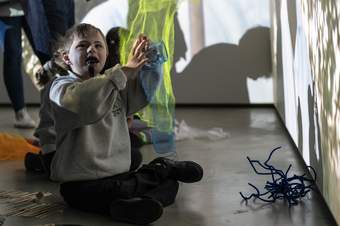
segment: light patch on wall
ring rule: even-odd
[[[286,125],[294,141],[302,153],[306,164],[311,164],[317,171],[319,178],[318,184],[330,208],[338,223],[340,223],[340,199],[339,195],[340,179],[340,74],[340,29],[339,25],[340,11],[340,0],[320,0],[296,1],[296,20],[297,24],[295,48],[295,52],[292,51],[291,36],[290,30],[295,26],[289,23],[287,10],[287,0],[282,0],[280,11],[282,42],[282,56],[284,99],[284,112]],[[278,98],[278,102],[283,101]]]
[[[272,78],[265,78],[261,77],[255,80],[251,78],[247,77],[247,86],[249,94],[249,99],[251,103],[273,103],[273,85]]]
[[[294,73],[293,68],[293,54],[289,24],[288,20],[287,5],[286,1],[282,1],[281,10],[281,18],[282,40],[282,61],[283,67],[284,87],[285,93],[284,91],[285,114],[285,121],[288,131],[289,129],[290,134],[296,145],[298,145],[298,134],[297,117],[297,113],[296,108],[297,104],[296,101],[297,99],[295,91]]]
[[[90,10],[81,21],[81,23],[88,23],[100,28],[102,32],[106,35],[109,30],[113,27],[120,27],[127,28],[127,16],[129,7],[127,0],[108,0],[98,5]]]
[[[258,26],[263,26],[270,27],[269,12],[269,1],[239,0],[231,0],[227,1],[223,0],[202,0],[204,23],[204,38],[205,42],[204,47],[208,47],[215,44],[220,43],[238,44],[240,39],[248,29]],[[189,19],[190,15],[189,8],[189,4],[195,4],[195,1],[191,0],[184,0],[180,2],[178,9],[178,19],[183,33],[187,48],[186,57],[176,62],[176,69],[177,73],[181,73],[190,62],[193,56],[191,54],[190,30]],[[252,10],[248,11],[250,7]]]
[[[190,43],[190,32],[184,32],[185,31],[189,31],[190,27],[188,17],[189,5],[189,1],[185,0],[187,1],[181,1],[178,8],[177,15],[178,21],[183,32],[184,39],[187,47],[184,59],[182,56],[176,63],[175,61],[175,66],[176,70],[178,73],[182,72],[187,65],[191,60],[191,45],[187,44]]]
[[[340,106],[339,101],[340,91],[339,87],[340,79],[339,74],[340,60],[339,56],[340,46],[339,47],[340,39],[339,19],[340,15],[339,1],[316,1],[303,2],[303,9],[305,20],[308,21],[306,28],[310,31],[308,39],[312,53],[311,58],[312,67],[315,78],[318,113],[320,125],[323,166],[324,181],[323,188],[325,197],[338,223],[340,222],[340,199],[338,194],[340,185],[340,133],[339,129],[340,121]]]
[[[301,135],[302,143],[303,144],[299,144],[302,148],[303,157],[308,166],[310,163],[310,125],[310,121],[315,119],[309,117],[311,107],[309,101],[309,94],[308,92],[309,88],[312,92],[311,95],[313,95],[313,85],[311,72],[311,68],[309,58],[309,52],[306,35],[302,25],[301,10],[300,2],[296,2],[297,26],[294,58],[294,70],[295,88],[297,96],[299,99],[299,104],[301,105],[296,106],[300,112],[300,118],[298,118],[302,127],[298,128]]]
[[[270,68],[265,72],[259,70],[261,63],[271,60],[259,57],[255,58],[263,60],[246,60],[247,56],[260,56],[262,50],[262,56],[270,54],[268,49],[263,48],[256,53],[256,44],[253,43],[248,46],[241,46],[241,41],[246,40],[250,42],[249,32],[259,27],[270,27],[269,1],[259,0],[201,0],[197,1],[187,0],[182,0],[179,5],[177,17],[179,25],[176,29],[176,34],[181,37],[176,39],[178,48],[175,51],[175,69],[174,84],[176,96],[179,103],[183,102],[188,103],[192,102],[197,103],[201,102],[208,103],[273,103],[273,88]],[[226,83],[224,89],[234,90],[232,91],[222,91],[219,85],[210,85],[219,91],[211,93],[209,98],[206,97],[200,98],[199,93],[193,97],[188,97],[182,89],[183,85],[178,85],[180,80],[191,85],[198,86],[205,83]],[[209,77],[215,80],[210,80],[201,74],[205,70],[199,70],[200,67],[211,67],[210,73],[215,73]],[[254,77],[263,76],[267,78],[252,80],[246,76],[252,73]],[[202,17],[197,20],[192,20],[196,16],[197,10]],[[202,40],[204,41],[203,45],[198,48],[201,51],[195,52],[198,43],[202,44]],[[196,7],[194,13],[190,11],[194,6],[202,6],[198,11]],[[234,65],[228,66],[232,61],[236,65],[241,69],[238,69]],[[178,78],[176,77],[191,77],[189,78]],[[258,70],[254,71],[257,64]],[[268,34],[268,42],[271,42]],[[230,97],[223,97],[223,94]],[[201,64],[196,64],[198,60]],[[225,78],[227,74],[230,78]],[[202,33],[204,37],[200,37]]]

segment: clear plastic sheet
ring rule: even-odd
[[[221,128],[212,128],[208,130],[206,130],[195,128],[188,126],[186,122],[182,119],[179,123],[176,119],[175,124],[174,132],[175,134],[175,140],[178,141],[190,139],[206,139],[214,141],[222,139],[226,139],[231,136],[230,135],[230,134],[226,132]]]

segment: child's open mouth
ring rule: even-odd
[[[87,65],[92,65],[98,63],[99,63],[99,61],[96,57],[92,56],[88,56],[90,57],[87,57],[85,62],[86,62]]]
[[[90,56],[86,58],[86,61],[85,61],[88,66],[88,70],[90,75],[90,77],[94,77],[95,76],[94,65],[98,63],[99,63],[99,61],[96,57],[92,56]]]

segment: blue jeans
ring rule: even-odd
[[[68,29],[74,25],[75,21],[75,7],[74,0],[42,0],[50,33],[51,38],[50,42],[50,46],[53,48],[55,44],[59,37],[65,35],[65,33]]]
[[[28,29],[25,29],[25,32],[32,46],[35,53],[39,59],[42,64],[46,63],[51,57],[56,48],[56,44],[60,36],[64,36],[67,30],[74,25],[75,19],[75,11],[74,0],[31,0],[29,5],[30,7],[27,11],[26,20],[24,24]],[[40,30],[45,28],[45,24],[38,20],[46,20],[46,26],[47,32],[44,30]]]
[[[17,17],[2,17],[1,20],[9,26],[5,34],[4,51],[4,57],[3,70],[4,82],[10,99],[13,107],[16,112],[24,107],[24,94],[23,81],[21,69],[22,57],[21,34],[21,29],[23,26],[24,16],[19,16]]]

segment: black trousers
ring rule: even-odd
[[[169,173],[169,169],[161,166],[149,164],[150,165],[144,165],[136,171],[96,180],[82,181],[68,182],[60,184],[60,192],[64,199],[71,207],[86,211],[108,214],[109,212],[111,202],[117,199],[139,197],[148,197],[159,201],[164,207],[173,203],[177,194],[179,185],[177,181],[172,179],[168,178]]]

